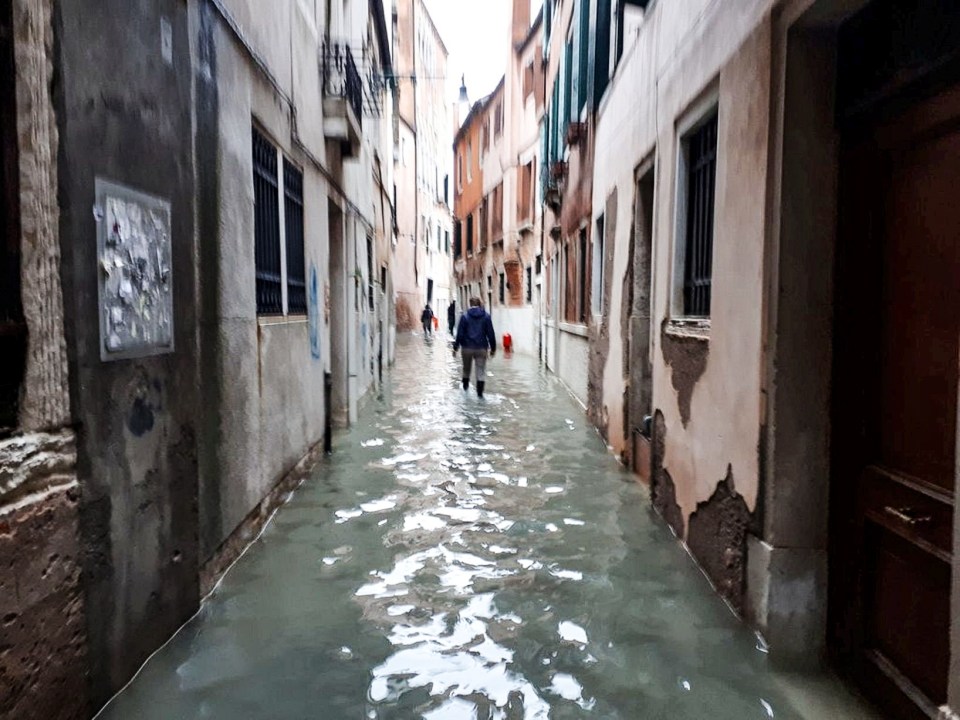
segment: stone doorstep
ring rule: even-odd
[[[281,478],[260,502],[229,535],[200,569],[200,592],[203,600],[209,595],[224,575],[246,550],[257,539],[275,510],[285,503],[289,496],[311,473],[323,456],[323,441],[321,438],[290,471]]]

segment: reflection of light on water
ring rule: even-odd
[[[394,626],[389,635],[390,642],[400,649],[373,670],[373,679],[369,688],[369,700],[378,703],[398,701],[404,693],[413,688],[428,688],[432,697],[452,696],[436,709],[423,716],[431,718],[462,718],[475,716],[476,705],[463,698],[483,696],[496,708],[492,717],[502,718],[512,698],[522,697],[523,717],[533,720],[549,718],[549,707],[531,683],[507,667],[514,660],[514,652],[494,641],[488,633],[488,623],[501,621],[491,593],[473,596],[454,618],[441,612],[422,624],[402,624]]]
[[[562,698],[576,703],[584,710],[592,710],[596,701],[592,698],[586,701],[583,697],[583,689],[580,683],[571,675],[564,673],[556,673],[553,677],[549,691]]]
[[[563,640],[583,645],[588,644],[588,637],[584,628],[570,621],[560,621],[558,628],[558,633]]]

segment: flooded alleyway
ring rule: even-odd
[[[775,673],[759,640],[736,620],[650,508],[646,493],[611,457],[564,388],[525,357],[492,360],[486,399],[458,390],[458,369],[445,340],[413,336],[400,339],[397,363],[380,398],[369,399],[356,426],[338,435],[333,453],[301,487],[191,621],[144,667],[132,684],[101,713],[100,718],[429,718],[855,718],[872,717],[862,704],[832,677]]]

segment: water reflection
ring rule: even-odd
[[[492,364],[485,401],[459,390],[454,362],[443,343],[406,338],[382,401],[370,401],[358,426],[338,438],[334,454],[280,514],[257,547],[238,564],[198,618],[149,664],[137,681],[103,715],[112,718],[478,718],[733,718],[864,717],[862,708],[830,679],[777,674],[769,666],[765,647],[731,616],[662,525],[651,516],[645,492],[627,479],[594,432],[585,427],[567,393],[524,358],[499,359]]]

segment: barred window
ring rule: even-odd
[[[303,173],[261,132],[254,127],[252,131],[252,148],[253,164],[255,273],[257,314],[264,315],[302,314],[307,312],[304,209],[303,200]],[[281,224],[281,200],[283,211],[283,221]]]
[[[255,127],[252,132],[253,154],[253,176],[255,203],[255,262],[257,314],[279,314],[283,313],[279,211],[278,155],[276,148]]]
[[[713,235],[718,118],[716,112],[684,139],[684,158],[686,166],[686,197],[684,238],[685,244],[683,259],[683,315],[689,317],[709,317],[711,304]]]
[[[304,243],[303,184],[303,173],[284,158],[285,228],[286,234],[287,312],[291,314],[305,314],[307,310],[306,277]]]

